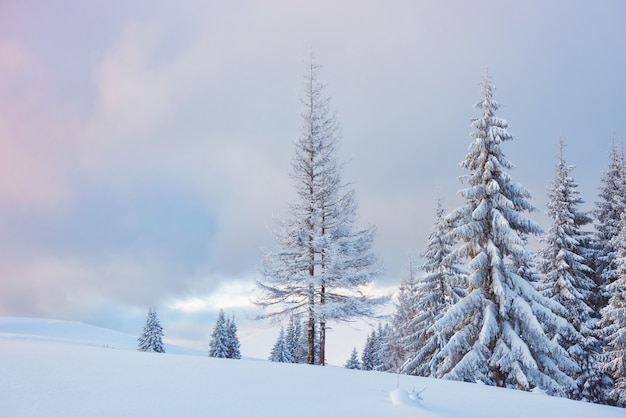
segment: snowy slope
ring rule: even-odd
[[[130,350],[136,350],[138,345],[137,337],[127,334],[78,322],[46,319],[0,317],[0,341],[5,338],[12,338],[53,342]],[[206,351],[196,350],[172,345],[164,344],[166,352],[174,354],[206,355]]]
[[[270,363],[263,361],[215,359],[204,356],[136,352],[134,337],[74,322],[0,318],[0,415],[10,417],[188,417],[212,416],[219,417],[444,417],[530,417],[534,418],[549,417],[626,417],[626,410],[550,397],[543,395],[471,384],[330,367]],[[427,389],[422,393],[423,401],[416,402],[404,391],[413,389]],[[400,391],[394,392],[399,382]]]

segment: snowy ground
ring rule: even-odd
[[[596,405],[537,394],[458,382],[436,380],[374,372],[354,371],[336,367],[315,367],[304,365],[278,364],[255,359],[229,360],[207,358],[204,352],[166,345],[167,354],[141,353],[136,351],[136,337],[75,322],[13,318],[0,318],[0,415],[8,417],[248,417],[460,417],[530,417],[534,418],[579,417],[626,417],[626,409]],[[411,389],[424,390],[420,402],[410,395]]]

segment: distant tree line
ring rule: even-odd
[[[237,334],[237,328],[234,317],[226,318],[224,312],[221,308],[210,339],[208,353],[209,357],[240,359],[240,343]],[[165,353],[164,345],[162,341],[163,333],[163,329],[161,325],[155,308],[150,306],[142,334],[138,339],[138,351],[147,352]]]

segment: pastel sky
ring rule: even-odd
[[[344,132],[339,156],[347,162],[343,179],[353,183],[360,206],[359,223],[378,225],[375,249],[386,268],[376,287],[391,290],[399,284],[409,255],[422,251],[434,219],[434,200],[438,192],[449,210],[460,205],[458,175],[470,141],[470,119],[479,116],[472,105],[481,98],[478,84],[488,67],[497,88],[495,96],[516,140],[503,146],[505,154],[517,166],[510,175],[532,192],[539,212],[531,216],[545,227],[546,188],[552,179],[559,136],[567,143],[566,154],[588,209],[592,209],[612,138],[622,142],[626,133],[626,2],[620,0],[434,1],[320,1],[268,0],[194,1],[100,0],[16,1],[0,1],[0,315],[78,320],[139,334],[149,305],[157,306],[169,340],[206,347],[217,309],[223,308],[238,318],[244,354],[258,354],[252,341],[270,325],[250,320],[258,311],[250,305],[261,247],[273,247],[272,229],[293,197],[289,163],[299,126],[301,81],[307,52],[312,49],[323,67],[321,76]],[[360,349],[367,328],[343,335],[338,330],[328,341],[331,362],[342,363],[354,345]],[[346,347],[332,352],[337,339]]]

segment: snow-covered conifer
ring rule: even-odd
[[[626,407],[626,215],[622,215],[620,226],[620,233],[612,240],[617,252],[614,261],[616,265],[615,279],[606,286],[607,294],[611,295],[606,306],[602,309],[600,324],[601,335],[607,340],[601,360],[602,369],[611,376],[614,381],[614,385],[607,396],[619,406]]]
[[[268,359],[273,362],[292,363],[293,359],[288,346],[284,329],[285,328],[281,327],[279,335],[271,351],[270,355]]]
[[[377,363],[374,370],[387,372],[392,371],[396,371],[392,362],[392,349],[391,345],[392,341],[392,327],[387,323],[383,326],[380,322],[376,334],[376,355]]]
[[[494,114],[501,105],[493,99],[494,87],[489,76],[485,76],[482,86],[483,99],[475,105],[482,111],[482,116],[472,121],[472,142],[465,160],[460,165],[470,172],[462,178],[468,187],[459,191],[466,204],[451,213],[447,218],[454,224],[450,234],[461,244],[452,252],[456,257],[469,259],[466,295],[448,309],[433,326],[434,333],[452,334],[434,356],[438,359],[437,377],[468,381],[480,381],[486,384],[528,390],[536,386],[550,394],[562,395],[576,385],[569,376],[577,367],[565,350],[547,336],[546,332],[553,329],[565,336],[574,332],[573,327],[561,316],[564,312],[562,305],[543,296],[530,283],[532,258],[525,245],[526,234],[540,234],[541,228],[522,213],[535,210],[530,201],[530,193],[520,185],[513,182],[507,171],[513,167],[501,151],[501,144],[512,139],[507,122]],[[521,266],[528,277],[521,277],[518,273]]]
[[[463,296],[464,276],[460,269],[455,265],[454,259],[451,255],[454,243],[449,234],[451,225],[444,215],[444,211],[441,199],[437,197],[436,206],[436,218],[423,255],[424,262],[420,269],[424,272],[417,280],[411,300],[406,302],[412,306],[413,314],[405,325],[405,335],[402,341],[408,354],[401,369],[403,373],[422,376],[432,376],[437,368],[437,358],[433,358],[435,352],[441,348],[446,340],[446,332],[435,332],[431,327],[445,312],[449,307]]]
[[[344,367],[348,369],[353,369],[360,370],[361,368],[361,364],[358,358],[358,354],[356,348],[353,348],[350,358],[347,361]]]
[[[415,296],[417,292],[417,283],[416,268],[411,257],[409,257],[409,267],[408,274],[402,278],[399,288],[395,306],[396,310],[391,320],[391,332],[388,343],[391,358],[389,360],[392,365],[392,370],[398,371],[407,358],[409,353],[406,349],[404,339],[416,331],[411,327],[412,320],[417,314],[417,309],[415,305]]]
[[[562,138],[559,143],[560,151],[554,179],[549,188],[548,214],[552,221],[549,231],[541,240],[546,244],[539,252],[538,269],[543,275],[540,286],[544,295],[560,303],[565,309],[565,319],[575,328],[575,332],[568,336],[559,334],[555,329],[548,335],[561,345],[581,369],[571,376],[577,381],[577,387],[567,394],[570,398],[599,402],[603,400],[604,387],[608,381],[597,365],[596,356],[601,349],[596,334],[596,320],[593,316],[591,296],[595,286],[592,269],[588,264],[589,234],[581,228],[590,223],[591,218],[577,209],[583,202],[577,189],[577,185],[570,174],[573,167],[567,165],[563,154],[565,145]]]
[[[221,308],[215,325],[215,326],[211,335],[209,354],[210,357],[225,358],[229,358],[229,340],[227,328],[227,323],[224,312]]]
[[[367,337],[361,356],[361,366],[362,370],[375,370],[378,365],[377,352],[377,338],[375,330],[373,330]]]
[[[608,167],[601,180],[600,190],[598,196],[600,200],[595,203],[596,207],[594,214],[597,221],[595,225],[596,231],[594,243],[596,248],[595,257],[596,267],[595,280],[599,290],[599,297],[596,301],[596,310],[599,311],[605,306],[610,295],[604,289],[615,280],[617,275],[617,268],[615,260],[617,252],[615,245],[615,239],[620,233],[620,222],[621,216],[626,210],[626,169],[624,155],[619,149],[617,144],[613,142],[610,150]]]
[[[233,314],[233,317],[226,320],[227,349],[227,358],[236,359],[241,359],[240,346],[240,342],[238,338],[237,332],[237,328]]]
[[[362,316],[373,316],[378,308],[387,301],[387,297],[370,297],[365,288],[381,271],[377,258],[371,250],[375,232],[374,226],[362,229],[355,228],[357,205],[354,193],[341,179],[341,166],[337,158],[337,148],[340,136],[337,120],[329,111],[329,99],[324,92],[324,85],[318,81],[319,66],[311,58],[305,81],[301,133],[295,145],[295,153],[292,163],[292,173],[298,200],[289,207],[291,219],[283,221],[275,232],[278,250],[265,253],[260,273],[264,279],[257,281],[262,294],[255,302],[264,308],[276,307],[264,317],[280,318],[293,314],[307,318],[307,363],[315,363],[315,337],[319,337],[320,356],[319,363],[325,364],[326,321],[347,320]]]
[[[285,342],[291,358],[291,362],[296,363],[306,363],[307,357],[307,351],[306,336],[303,334],[301,321],[296,316],[292,316],[287,327],[285,334]]]
[[[163,334],[163,330],[161,325],[155,308],[150,306],[142,334],[138,339],[138,350],[144,352],[148,352],[165,353],[165,351],[162,340]]]

